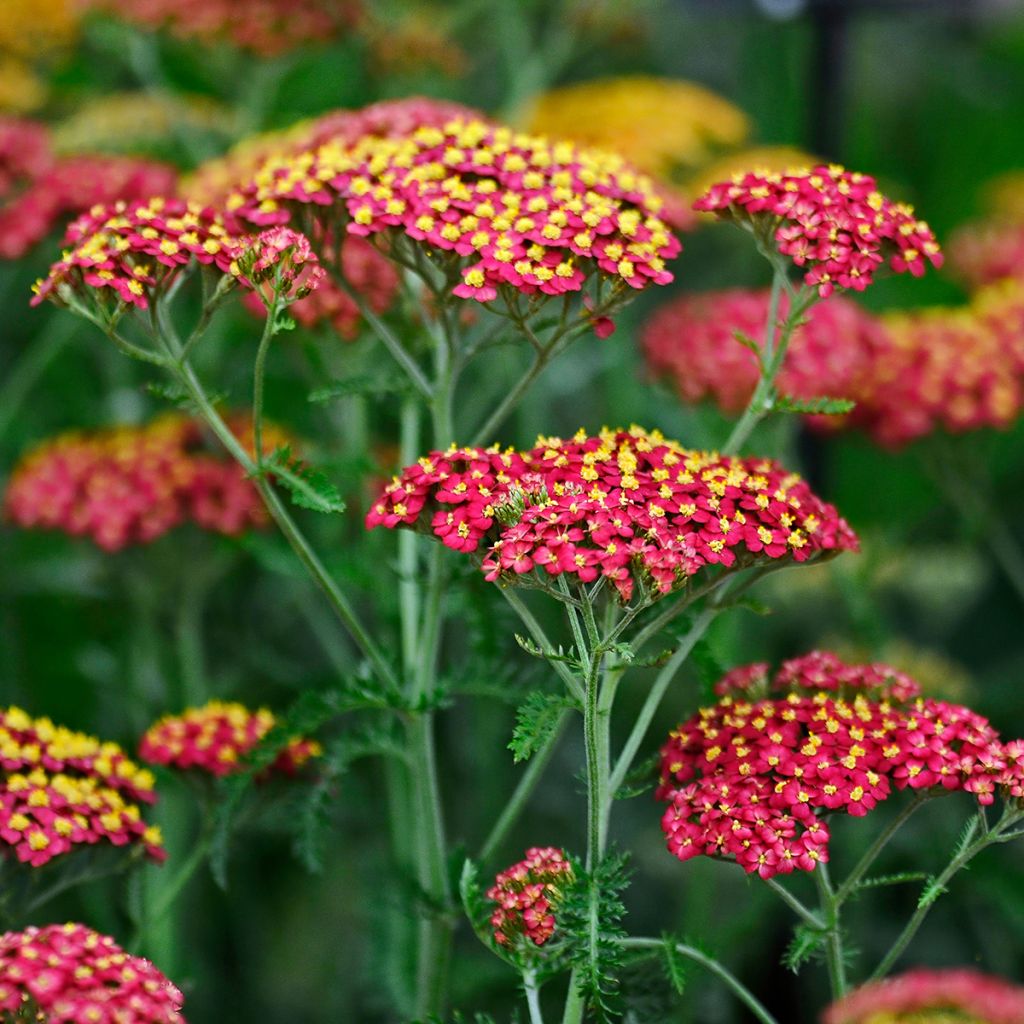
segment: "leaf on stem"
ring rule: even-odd
[[[690,971],[690,964],[677,949],[677,939],[668,932],[662,934],[664,959],[666,975],[676,993],[680,995],[684,994],[689,981]]]
[[[311,467],[293,455],[291,447],[286,445],[273,451],[264,461],[264,467],[283,486],[289,491],[294,505],[326,514],[344,512],[346,507],[338,489],[323,473]]]
[[[804,964],[812,960],[819,960],[823,958],[828,933],[805,924],[797,924],[794,929],[794,934],[784,953],[781,961],[784,966],[794,974],[798,973]]]
[[[775,399],[774,406],[776,411],[810,415],[842,415],[850,412],[857,406],[853,400],[834,398],[823,396],[805,400],[785,395],[780,395]]]
[[[311,393],[308,399],[311,403],[324,403],[351,396],[360,395],[408,394],[414,390],[406,379],[398,377],[378,377],[368,374],[357,374],[334,382]]]
[[[516,724],[513,735],[508,747],[513,753],[514,762],[519,763],[528,759],[547,742],[556,728],[561,717],[561,712],[566,709],[579,709],[579,703],[565,693],[552,694],[541,691],[532,691],[516,711]]]

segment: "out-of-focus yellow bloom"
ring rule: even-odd
[[[772,173],[781,173],[792,169],[813,167],[820,163],[819,159],[800,149],[788,146],[763,146],[741,149],[723,156],[701,169],[685,182],[685,190],[692,199],[699,197],[713,184],[732,180],[734,176],[753,172],[761,174]]]
[[[598,79],[547,92],[537,100],[529,122],[529,131],[617,152],[642,171],[665,180],[678,180],[680,171],[690,171],[707,163],[721,148],[741,145],[749,132],[749,120],[735,105],[704,87],[686,81],[644,76]]]
[[[140,145],[159,142],[179,131],[206,131],[230,134],[233,127],[232,115],[228,109],[204,97],[140,92],[136,91],[109,94],[90,99],[54,130],[54,147],[60,152],[103,151],[137,151]]]
[[[36,65],[57,55],[72,43],[77,35],[78,17],[74,0],[0,0],[0,110],[23,112],[39,106],[46,100],[46,90],[43,80],[36,74]]]
[[[986,212],[994,219],[1024,223],[1024,170],[1017,170],[999,176],[991,181],[984,189]]]

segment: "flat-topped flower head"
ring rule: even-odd
[[[212,44],[226,42],[264,57],[272,57],[305,45],[328,42],[351,30],[360,15],[361,0],[85,0],[84,6],[107,12],[127,21],[151,29],[164,29],[176,37]]]
[[[256,224],[280,223],[295,208],[354,234],[373,238],[385,251],[399,239],[411,239],[455,284],[453,294],[486,302],[495,299],[502,289],[533,295],[557,296],[580,291],[595,273],[613,281],[619,292],[672,281],[664,262],[679,253],[679,244],[658,215],[661,204],[650,181],[613,155],[518,133],[480,121],[456,119],[441,127],[423,127],[401,137],[366,136],[351,144],[335,140],[302,154],[267,161],[249,188],[241,191],[228,205]]]
[[[967,306],[894,312],[880,318],[886,343],[877,348],[860,396],[856,419],[880,444],[896,448],[939,430],[956,435],[984,428],[1006,429],[1018,420],[1024,407],[1024,279],[1000,281],[977,292]]]
[[[1020,1024],[1024,1019],[1024,988],[974,970],[962,969],[917,969],[881,981],[869,983],[855,990],[828,1008],[822,1016],[822,1024]]]
[[[244,768],[244,756],[254,749],[276,723],[275,715],[265,708],[253,711],[236,702],[211,701],[205,705],[186,709],[181,715],[166,715],[148,729],[140,744],[140,758],[148,763],[168,766],[183,770],[194,769],[220,778]],[[295,737],[270,766],[270,771],[292,775],[310,759],[320,754],[320,745],[307,738]]]
[[[0,710],[0,849],[12,854],[21,862],[36,868],[77,848],[98,844],[140,848],[156,861],[165,858],[159,828],[145,823],[141,805],[155,803],[153,775],[130,760],[118,745],[53,724],[48,718],[34,719],[17,707]]]
[[[538,947],[544,945],[556,931],[556,916],[557,908],[566,888],[575,878],[574,870],[564,850],[549,847],[528,849],[524,860],[518,862],[496,876],[494,885],[487,890],[486,897],[497,905],[490,919],[495,941],[500,945],[510,948],[524,942]]]
[[[431,532],[455,551],[480,554],[487,578],[509,584],[531,573],[567,577],[568,582],[589,583],[603,576],[611,581],[624,601],[630,599],[638,581],[654,595],[670,592],[707,565],[744,566],[788,557],[801,562],[813,556],[857,549],[857,537],[832,506],[821,501],[800,477],[771,460],[731,457],[686,449],[659,434],[636,427],[589,436],[582,431],[570,440],[542,437],[532,450],[460,448],[432,452],[394,478],[367,515],[367,527],[415,526]]]
[[[182,268],[193,262],[214,266],[224,274],[237,274],[236,260],[243,250],[242,241],[230,233],[221,217],[212,210],[176,199],[154,198],[147,201],[95,207],[72,223],[64,240],[68,247],[60,260],[51,267],[49,275],[34,287],[33,306],[48,298],[61,303],[65,289],[81,294],[89,289],[139,309],[147,309],[156,289],[165,288]]]
[[[326,275],[306,236],[282,225],[265,230],[247,242],[245,249],[238,259],[238,264],[245,277],[257,286],[264,285],[266,290],[275,280],[285,301],[293,302],[306,297],[322,283]]]
[[[167,414],[143,426],[124,426],[61,435],[34,448],[15,466],[4,500],[5,517],[20,527],[57,530],[73,536],[86,536],[106,551],[116,551],[130,545],[148,543],[187,522],[209,531],[232,536],[265,525],[268,519],[260,497],[242,467],[228,457],[205,450],[200,422],[177,414]],[[251,419],[235,415],[230,424],[236,435],[251,449]],[[291,440],[272,424],[264,433],[264,448],[269,452]]]
[[[182,993],[150,961],[126,953],[113,939],[78,923],[37,927],[0,935],[0,1007],[4,1020],[30,1021],[48,1024],[184,1024]]]
[[[694,204],[695,210],[710,212],[752,228],[805,271],[804,282],[826,298],[836,288],[864,291],[882,265],[920,277],[928,263],[939,268],[943,258],[934,235],[926,223],[916,219],[911,206],[896,203],[879,192],[874,178],[833,165],[775,173],[738,173],[731,181],[715,183]]]
[[[758,341],[763,335],[770,308],[769,292],[734,289],[725,291],[683,296],[658,309],[643,329],[642,344],[648,363],[655,372],[667,375],[684,401],[692,403],[710,398],[724,413],[735,414],[746,408],[761,375],[755,353],[737,341],[735,331]],[[792,335],[776,384],[781,394],[806,401],[823,396],[859,400],[876,353],[887,341],[881,324],[849,299],[836,295],[811,307]],[[808,418],[814,426],[827,429],[841,426],[845,417],[819,415]],[[785,295],[780,302],[779,318],[785,318],[789,308]]]
[[[1020,796],[1022,744],[1003,744],[987,720],[965,707],[923,697],[916,682],[889,665],[848,665],[832,653],[817,652],[786,662],[772,677],[765,663],[730,671],[714,689],[719,702],[698,712],[672,732],[661,753],[661,785],[657,795],[670,804],[661,821],[670,851],[683,861],[700,854],[732,859],[747,871],[765,878],[798,870],[809,871],[828,859],[829,816],[841,813],[862,817],[897,789],[971,791],[982,805],[993,803],[997,790],[1010,799]]]

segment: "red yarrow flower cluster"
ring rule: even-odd
[[[84,154],[61,156],[53,151],[48,131],[42,123],[12,118],[0,118],[0,259],[18,259],[65,220],[97,204],[108,204],[120,199],[135,200],[155,194],[170,194],[175,186],[177,172],[167,165],[132,157]]]
[[[180,715],[166,715],[147,730],[140,744],[139,755],[147,763],[165,765],[184,770],[195,769],[219,777],[226,776],[244,767],[242,760],[276,724],[275,716],[264,707],[253,712],[241,704],[233,702],[211,701],[205,705],[188,709]],[[270,767],[270,771],[293,775],[310,759],[321,754],[320,746],[309,738],[293,738]]]
[[[61,302],[63,289],[80,292],[87,288],[113,293],[119,301],[146,310],[157,288],[166,287],[177,273],[192,262],[216,267],[221,273],[238,275],[237,260],[245,248],[242,240],[230,234],[221,216],[210,209],[179,200],[154,198],[147,201],[96,207],[72,223],[64,240],[69,247],[50,269],[49,275],[34,286],[33,306],[48,298]]]
[[[822,1016],[822,1024],[974,1024],[1020,1024],[1024,1019],[1024,988],[970,969],[953,969],[939,970],[917,969],[901,975],[862,986],[828,1008]]]
[[[116,551],[130,545],[149,543],[184,523],[193,523],[202,529],[231,536],[265,525],[268,517],[256,490],[243,469],[232,460],[204,450],[202,429],[199,422],[171,413],[140,427],[119,427],[64,434],[30,451],[14,469],[5,497],[4,510],[8,519],[20,527],[58,530],[73,536],[86,536],[106,551]],[[232,430],[251,448],[251,420],[241,415],[231,418]],[[264,434],[264,448],[269,451],[288,443],[289,437],[272,425]]]
[[[940,429],[955,435],[987,427],[1005,429],[1018,419],[1024,406],[1024,278],[999,282],[980,290],[966,307],[938,308],[888,314],[881,321],[887,343],[877,348],[855,418],[876,440],[889,447],[898,447]]]
[[[283,297],[290,302],[301,299],[315,290],[324,279],[325,273],[305,236],[286,226],[277,226],[262,232],[249,242],[245,251],[240,258],[246,277],[257,285],[277,279]]]
[[[127,954],[114,940],[81,924],[71,923],[4,933],[0,938],[0,1008],[6,1019],[29,1020],[55,1024],[182,1024],[183,995],[150,961]]]
[[[567,885],[571,884],[575,877],[573,868],[564,850],[552,847],[536,848],[527,849],[525,858],[497,875],[493,886],[487,890],[486,897],[497,905],[490,919],[495,942],[502,946],[513,947],[523,941],[542,947],[552,936],[556,928],[555,911]]]
[[[726,413],[741,413],[750,399],[761,375],[755,353],[735,339],[737,330],[760,345],[771,305],[768,291],[732,290],[683,296],[660,308],[643,328],[642,343],[647,362],[656,373],[668,375],[684,402],[696,402],[709,398]],[[855,303],[838,295],[813,305],[792,336],[776,383],[781,394],[806,401],[823,396],[859,400],[871,373],[873,357],[888,341],[881,325]],[[830,430],[843,424],[845,417],[818,415],[807,418],[814,426]],[[784,295],[779,310],[780,319],[787,316],[788,302]]]
[[[836,287],[862,291],[872,282],[875,272],[887,262],[892,271],[923,275],[927,262],[939,268],[943,260],[936,238],[926,223],[915,218],[912,207],[894,202],[878,192],[875,178],[832,165],[779,173],[748,173],[714,185],[694,203],[694,210],[714,213],[764,231],[780,252],[790,257],[797,266],[805,268],[804,282],[826,298]]]
[[[797,870],[809,871],[828,859],[830,814],[865,815],[895,789],[968,791],[983,805],[992,803],[998,790],[1015,799],[1021,793],[1023,743],[1002,744],[987,720],[965,707],[922,697],[917,683],[887,664],[848,665],[831,653],[815,652],[787,663],[771,678],[765,665],[751,665],[726,675],[715,689],[721,700],[703,709],[673,731],[662,750],[659,798],[670,802],[661,822],[670,851],[682,860],[701,855],[731,858],[748,872],[767,878]]]
[[[79,847],[104,843],[118,847],[139,846],[156,861],[165,859],[159,827],[146,824],[139,804],[154,804],[153,775],[127,758],[118,745],[55,725],[48,718],[34,719],[17,707],[0,710],[0,838],[21,862],[36,868]]]
[[[522,134],[481,121],[456,119],[441,127],[426,126],[400,137],[366,136],[349,145],[336,139],[307,152],[269,161],[228,205],[256,224],[275,224],[290,216],[289,208],[303,207],[307,216],[343,220],[348,233],[374,238],[385,250],[399,239],[411,239],[446,271],[462,278],[452,293],[487,303],[505,287],[524,294],[557,296],[580,291],[595,271],[634,289],[673,280],[664,263],[678,253],[680,244],[657,214],[661,204],[651,183],[613,155]]]
[[[226,41],[265,57],[271,57],[307,44],[324,43],[352,29],[359,16],[361,5],[357,0],[85,0],[85,6],[111,13],[127,21],[152,29],[164,29],[181,38],[198,40],[210,44]]]
[[[819,554],[857,549],[857,537],[832,506],[820,501],[802,479],[771,460],[738,458],[691,450],[636,426],[629,431],[604,430],[591,438],[581,431],[573,439],[541,438],[530,451],[466,448],[432,452],[397,476],[367,514],[367,527],[421,526],[458,552],[472,553],[483,547],[482,566],[489,579],[510,583],[533,571],[583,584],[608,577],[624,600],[630,600],[638,579],[655,593],[667,593],[707,565],[735,566],[789,557],[800,562]]]
[[[948,248],[952,269],[971,287],[979,287],[1008,278],[1024,281],[1024,222],[1001,219],[976,222],[961,227],[950,238]]]

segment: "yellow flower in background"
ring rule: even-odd
[[[73,43],[77,35],[78,17],[74,0],[0,0],[0,110],[23,112],[40,106],[46,99],[46,85],[36,72],[37,65],[53,58]]]
[[[542,95],[535,103],[528,125],[529,132],[570,139],[584,145],[615,151],[640,170],[663,179],[679,181],[679,172],[701,167],[720,150],[743,144],[749,131],[749,119],[739,108],[706,88],[687,81],[645,76],[633,76],[593,80],[560,88]]]
[[[723,156],[702,168],[685,182],[685,190],[692,199],[696,199],[714,184],[731,180],[734,175],[742,175],[751,172],[762,174],[781,173],[798,168],[811,168],[821,163],[820,159],[800,149],[789,146],[761,146],[736,150]]]
[[[136,152],[140,145],[158,144],[180,132],[210,132],[226,135],[233,134],[234,122],[231,110],[205,97],[130,91],[97,96],[84,102],[64,121],[55,128],[53,135],[54,146],[57,151],[70,153],[95,150]]]

